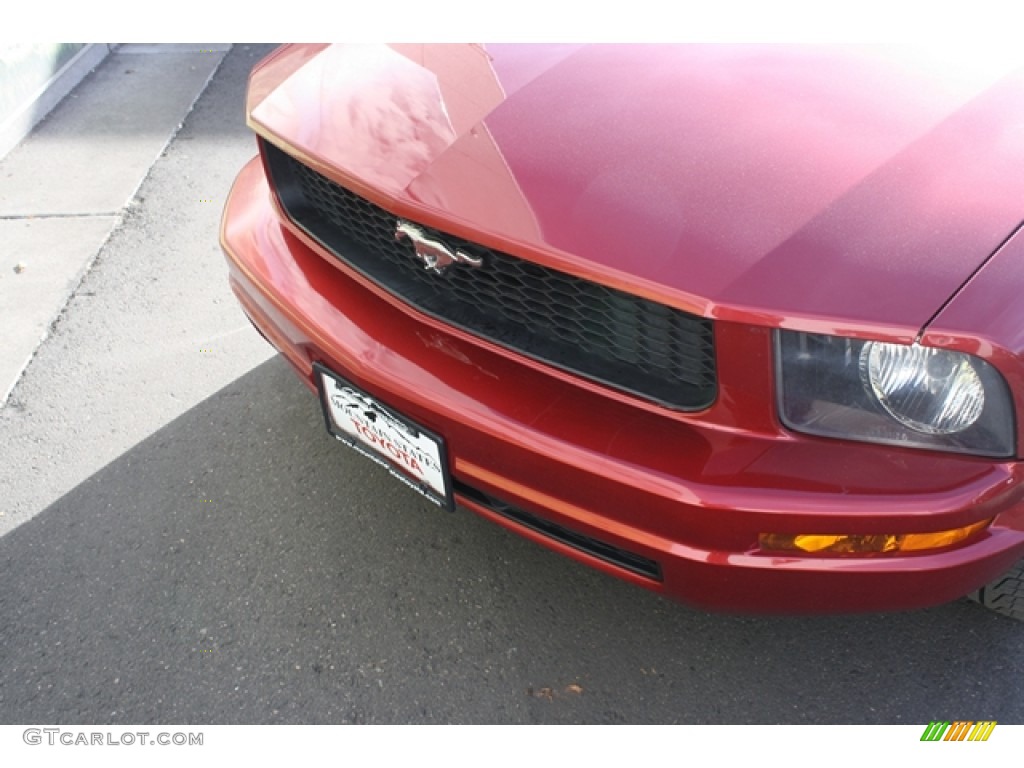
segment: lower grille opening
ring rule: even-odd
[[[456,492],[492,512],[556,541],[635,574],[659,582],[663,581],[659,564],[655,561],[563,527],[504,502],[484,492],[456,480],[454,486]]]

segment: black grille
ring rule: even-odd
[[[697,410],[711,405],[717,390],[711,321],[425,227],[425,234],[484,261],[479,269],[458,263],[441,275],[425,270],[408,240],[395,240],[397,217],[328,179],[265,141],[263,148],[280,203],[290,218],[334,255],[404,301],[445,322],[543,362],[676,409]]]

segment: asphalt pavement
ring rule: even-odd
[[[158,51],[147,54],[163,78],[194,77],[199,98],[187,106],[180,131],[174,124],[125,197],[86,213],[111,217],[0,413],[0,723],[106,724],[302,723],[907,723],[963,719],[1024,723],[1024,627],[964,601],[911,613],[829,617],[739,617],[698,612],[563,558],[462,510],[442,513],[376,466],[326,435],[316,400],[248,324],[228,289],[217,237],[220,211],[234,174],[256,149],[242,112],[245,75],[267,46],[235,46],[211,67],[208,83]],[[68,157],[88,152],[96,165],[119,162],[106,128],[77,133],[57,111],[39,130],[61,131]],[[78,87],[79,98],[97,85],[96,75]]]

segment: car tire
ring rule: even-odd
[[[996,612],[1024,622],[1024,561],[1017,564],[1006,573],[978,590],[969,594],[968,598]]]

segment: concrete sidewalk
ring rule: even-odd
[[[130,212],[139,186],[175,134],[218,68],[230,46],[223,44],[189,45],[121,45],[113,52],[17,147],[0,161],[0,408],[8,396],[112,232]]]

